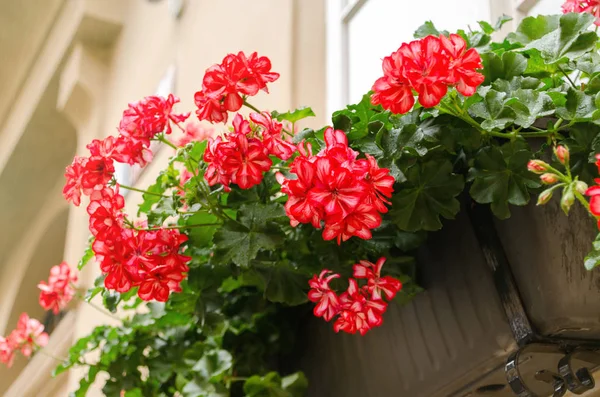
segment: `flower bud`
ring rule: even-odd
[[[562,209],[565,213],[567,216],[569,212],[569,211],[575,200],[575,196],[571,188],[569,187],[563,191],[563,193],[560,204]]]
[[[588,186],[585,182],[581,181],[578,181],[574,182],[574,189],[578,192],[583,195],[585,194],[588,188]]]
[[[561,164],[565,165],[569,162],[570,156],[568,148],[566,146],[560,145],[561,146],[556,146],[554,149],[554,153],[557,158],[560,162]]]
[[[538,196],[538,199],[536,205],[543,205],[549,202],[549,201],[552,197],[553,193],[553,190],[552,189],[548,189],[544,191]]]
[[[541,181],[545,184],[550,185],[555,183],[558,182],[558,178],[555,174],[549,173],[545,173],[540,176]]]
[[[547,163],[541,160],[530,160],[527,166],[529,171],[539,174],[541,174],[547,171],[549,166]]]

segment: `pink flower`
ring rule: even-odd
[[[0,363],[4,364],[9,368],[11,367],[14,359],[15,350],[15,346],[13,341],[9,338],[5,338],[0,335]]]
[[[51,268],[48,282],[42,281],[37,285],[41,292],[39,298],[40,305],[46,310],[52,309],[53,313],[57,314],[67,306],[75,294],[74,286],[73,285],[77,280],[77,274],[75,270],[71,270],[69,266],[66,262],[62,263]]]
[[[197,122],[191,121],[186,124],[185,128],[184,135],[174,142],[177,147],[182,147],[192,142],[199,142],[208,139],[214,135],[214,130],[210,128],[206,128]]]
[[[563,13],[573,12],[578,13],[582,13],[586,12],[592,14],[596,19],[594,23],[600,27],[600,0],[567,0],[562,6]]]
[[[34,350],[39,347],[44,347],[48,342],[49,338],[48,334],[44,332],[44,327],[38,320],[29,318],[29,317],[26,313],[22,313],[20,317],[15,330],[14,329],[9,337],[15,345],[15,350],[19,349],[24,356],[27,357],[31,356]]]

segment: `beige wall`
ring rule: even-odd
[[[260,108],[286,110],[305,105],[311,105],[319,117],[308,122],[316,127],[325,122],[325,27],[324,2],[320,0],[187,0],[179,20],[170,13],[167,0],[155,3],[144,0],[64,0],[50,3],[54,14],[48,13],[47,32],[34,59],[23,57],[20,67],[28,70],[13,101],[12,110],[0,123],[0,191],[18,191],[22,188],[33,194],[20,206],[16,198],[0,210],[0,311],[0,334],[12,328],[15,316],[22,309],[36,310],[37,294],[33,280],[48,271],[60,257],[74,265],[82,254],[88,235],[85,207],[65,209],[60,193],[63,171],[73,154],[72,148],[67,155],[48,158],[32,169],[31,177],[21,180],[23,161],[16,160],[54,149],[49,146],[32,148],[31,142],[41,134],[56,134],[55,149],[72,147],[80,154],[91,139],[115,133],[121,114],[127,103],[153,93],[170,64],[176,67],[175,94],[181,97],[180,111],[194,110],[193,93],[200,89],[204,70],[231,51],[256,51],[271,58],[274,70],[281,74],[280,80],[270,86],[271,95],[261,94],[251,102]],[[0,394],[7,396],[63,396],[77,384],[80,373],[75,371],[56,380],[49,380],[49,370],[55,364],[52,359],[39,355],[28,363],[21,360],[12,370],[0,369]],[[109,321],[85,305],[80,305],[72,310],[52,336],[48,350],[63,357],[74,338],[85,335],[94,325]],[[160,152],[138,181],[141,186],[148,185],[162,167],[170,151],[166,149]],[[33,219],[17,233],[10,233],[9,212],[18,207]],[[82,273],[81,282],[89,286],[99,272],[93,264]],[[34,188],[43,180],[52,181],[54,187],[37,193]],[[127,197],[129,212],[134,213],[138,197],[131,195]],[[58,121],[47,123],[49,111]],[[41,127],[31,129],[32,121],[41,122]],[[63,136],[59,131],[75,131]],[[88,395],[100,395],[98,389]],[[47,254],[45,262],[41,246]]]

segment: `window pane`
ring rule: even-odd
[[[538,15],[547,15],[558,14],[562,13],[561,5],[566,1],[562,0],[539,0],[537,4],[529,11],[529,15],[535,16]]]
[[[452,31],[459,29],[468,29],[467,25],[472,24],[473,28],[478,27],[476,22],[480,20],[490,21],[490,8],[488,0],[430,0],[420,1],[398,0],[369,0],[353,18],[348,25],[349,35],[349,99],[351,103],[359,101],[362,95],[369,91],[373,83],[381,74],[381,59],[397,49],[404,42],[412,40],[414,31],[427,20],[431,20],[440,29]]]

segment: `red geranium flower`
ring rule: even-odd
[[[81,195],[83,187],[82,184],[82,177],[84,173],[84,164],[86,159],[76,155],[72,163],[72,164],[66,167],[65,177],[67,181],[63,189],[63,195],[67,201],[72,202],[75,206],[79,206],[81,201]]]
[[[381,104],[383,108],[388,109],[392,112],[398,114],[403,114],[409,111],[413,106],[415,102],[414,96],[409,81],[403,74],[403,59],[401,53],[397,51],[383,59],[383,65],[382,65],[384,76],[376,80],[372,88],[374,92],[370,99],[373,105]]]
[[[482,68],[481,58],[477,51],[472,48],[467,51],[465,40],[459,35],[451,33],[449,37],[440,34],[441,45],[449,57],[448,75],[447,78],[448,83],[456,85],[457,91],[466,96],[470,96],[474,94],[477,88],[485,79],[484,75],[475,70]]]
[[[330,240],[337,238],[338,245],[354,236],[364,239],[372,239],[371,229],[378,228],[381,224],[381,217],[373,205],[365,201],[359,204],[348,214],[344,216],[340,213],[334,214],[327,217],[325,228],[322,235],[324,240]]]
[[[166,302],[171,291],[177,292],[181,292],[180,282],[185,278],[182,273],[167,266],[158,266],[147,272],[144,272],[142,281],[140,282],[139,287],[138,294],[141,299],[147,301],[156,300],[162,302]]]
[[[129,107],[123,112],[123,116],[119,126],[121,134],[141,141],[148,145],[150,140],[156,135],[164,131],[166,134],[170,134],[172,130],[170,121],[178,124],[184,121],[189,117],[189,113],[179,114],[172,113],[172,109],[175,103],[179,103],[180,99],[170,94],[166,99],[159,96],[148,96],[137,102],[129,104]]]
[[[296,146],[291,143],[281,139],[281,137],[283,126],[282,124],[272,119],[271,115],[267,112],[263,112],[261,113],[251,113],[249,117],[256,124],[262,127],[262,141],[269,153],[283,160],[287,160],[292,157],[293,154],[296,150]]]
[[[333,168],[331,160],[325,157],[317,159],[316,166],[316,186],[308,192],[308,197],[315,206],[321,206],[327,215],[340,214],[345,216],[354,210],[364,196],[367,188],[363,182],[357,181],[351,172],[344,168]]]
[[[322,317],[327,321],[329,321],[338,313],[340,304],[337,294],[329,288],[329,283],[332,279],[339,278],[340,274],[333,274],[328,270],[323,270],[318,277],[315,274],[309,282],[310,289],[308,293],[308,299],[313,302],[318,303],[314,309],[315,316]]]
[[[382,292],[386,297],[389,300],[393,299],[397,292],[401,290],[402,284],[400,281],[390,276],[381,277],[381,269],[387,258],[382,257],[374,264],[366,260],[362,260],[353,266],[353,274],[356,279],[368,279],[368,283],[366,287],[373,300],[378,300],[382,298]]]
[[[433,36],[428,36],[422,39],[403,44],[398,51],[402,55],[403,63],[404,75],[419,94],[419,103],[423,106],[429,108],[437,105],[445,95],[447,91],[446,78],[448,71],[448,58],[442,54],[442,48],[440,38]]]

